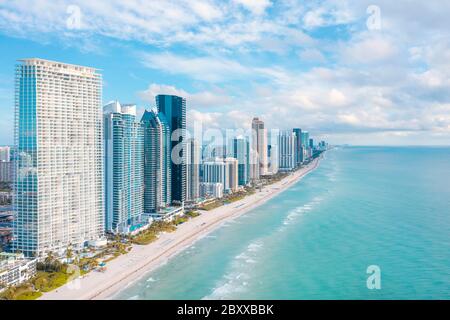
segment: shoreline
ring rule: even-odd
[[[80,278],[74,280],[55,290],[43,294],[39,299],[44,300],[98,300],[113,299],[120,292],[142,278],[148,273],[163,265],[173,257],[221,226],[225,222],[233,220],[266,202],[287,189],[318,167],[323,155],[321,155],[306,166],[301,168],[279,181],[264,187],[259,191],[242,199],[209,211],[200,211],[201,215],[190,220],[178,226],[175,232],[161,234],[158,239],[147,245],[133,245],[131,251],[126,254],[122,255],[107,263],[107,270],[103,273],[93,271]]]

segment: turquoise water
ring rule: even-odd
[[[450,148],[422,148],[346,147],[328,151],[319,168],[288,190],[254,210],[208,235],[158,269],[118,294],[118,299],[450,299]],[[367,275],[366,270],[369,265],[378,265],[381,271],[381,290],[369,290],[366,285]]]

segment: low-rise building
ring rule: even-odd
[[[12,181],[13,175],[12,177],[13,169],[12,165],[13,166],[12,162],[8,161],[0,161],[0,182],[10,183]]]
[[[224,188],[222,183],[204,182],[200,183],[200,193],[201,197],[208,198],[212,198],[210,197],[217,198],[222,198],[224,193]]]
[[[184,214],[184,207],[182,206],[176,206],[172,207],[161,208],[158,212],[146,214],[147,216],[148,214],[149,218],[155,221],[165,221],[169,222],[175,220],[173,219]]]
[[[2,252],[0,254],[0,287],[6,287],[20,285],[20,284],[29,280],[36,275],[36,265],[37,259],[29,259],[25,258],[23,254],[8,253]]]

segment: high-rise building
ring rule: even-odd
[[[186,156],[185,152],[186,124],[186,101],[184,98],[172,95],[156,95],[156,104],[159,112],[164,114],[167,120],[171,134],[171,183],[172,201],[179,204],[183,204],[186,199]]]
[[[202,146],[202,159],[205,160],[212,160],[216,158],[222,158],[226,157],[227,153],[226,152],[226,148],[222,145],[214,141],[210,141],[210,142]]]
[[[70,246],[75,250],[80,249],[88,242],[95,244],[104,237],[104,203],[102,112],[102,76],[93,68],[62,63],[33,58],[22,60],[16,67],[15,133],[16,169],[13,204],[16,215],[13,226],[14,234],[13,250],[21,252],[28,256],[45,256],[47,252],[62,253]]]
[[[228,186],[227,184],[226,173],[226,166],[223,159],[217,158],[215,159],[202,162],[202,174],[201,181],[207,183],[221,183],[226,190]]]
[[[213,183],[201,182],[200,185],[200,193],[201,197],[208,198],[212,197],[215,198],[222,198],[223,196],[223,184],[221,183]]]
[[[118,101],[113,101],[104,106],[104,147],[105,161],[104,165],[105,171],[105,225],[106,231],[114,233],[128,233],[133,230],[133,227],[143,222],[144,204],[144,132],[142,126],[136,119],[136,105],[121,105]]]
[[[227,189],[228,189],[232,192],[233,192],[237,191],[239,179],[238,178],[238,160],[234,158],[230,157],[228,157],[223,160],[226,166],[225,174],[226,174],[225,180],[226,178],[226,183]]]
[[[236,158],[238,162],[238,181],[239,185],[244,186],[249,183],[250,165],[250,148],[248,139],[242,136],[237,136],[239,137],[234,138],[232,144],[232,157]]]
[[[268,161],[268,173],[269,175],[273,175],[277,173],[279,168],[279,159],[278,148],[279,130],[277,129],[272,129],[268,135],[267,157]]]
[[[209,183],[219,183],[223,184],[224,190],[228,192],[235,192],[238,188],[238,160],[234,158],[217,158],[209,161],[204,161],[202,165],[202,182]]]
[[[12,165],[13,167],[13,162],[8,161],[0,161],[0,182],[9,183],[13,181],[13,170]]]
[[[295,133],[296,137],[295,152],[294,150],[295,156],[296,167],[300,166],[303,161],[302,141],[302,130],[299,128],[294,128],[293,131]]]
[[[295,132],[288,131],[280,132],[279,137],[278,145],[279,149],[279,169],[283,171],[288,171],[293,170],[296,166],[295,148],[296,144],[297,137]]]
[[[278,173],[279,167],[279,161],[278,146],[278,142],[275,144],[269,144],[268,147],[268,170],[269,174],[273,175]]]
[[[302,131],[301,140],[302,138],[302,149],[303,161],[307,161],[309,157],[310,152],[309,151],[309,132],[307,131]]]
[[[311,137],[309,140],[309,147],[312,149],[314,149],[314,141]]]
[[[145,111],[142,117],[141,122],[144,129],[144,183],[145,187],[144,196],[144,209],[145,213],[156,213],[171,204],[171,179],[172,169],[170,152],[171,154],[170,128],[164,113],[157,113],[153,110],[150,111]]]
[[[252,132],[251,155],[251,172],[250,176],[252,180],[258,180],[261,175],[267,175],[267,133],[263,121],[256,117],[252,121]]]
[[[186,201],[194,201],[200,197],[199,188],[199,180],[201,156],[200,155],[200,146],[196,139],[188,139],[186,143],[187,162],[186,165],[187,177],[186,186],[187,190],[186,195]]]
[[[11,149],[9,146],[1,146],[0,149],[0,162],[10,162],[11,160],[11,155],[10,157]]]
[[[2,146],[4,147],[0,147],[0,182],[4,182],[8,183],[13,181],[13,165],[11,154],[11,148],[8,146]]]

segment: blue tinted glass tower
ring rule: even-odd
[[[186,201],[186,156],[185,152],[186,126],[186,101],[184,98],[172,95],[158,95],[156,98],[157,111],[163,114],[167,120],[171,135],[171,184],[172,200],[173,202],[181,205]]]
[[[133,230],[133,228],[143,222],[144,204],[144,132],[140,123],[136,121],[136,105],[122,105],[118,102],[111,102],[104,107],[104,125],[105,179],[105,225],[108,232],[125,234]]]
[[[294,128],[293,131],[296,136],[295,149],[295,158],[296,166],[300,166],[303,161],[302,141],[302,130],[299,128]]]
[[[250,164],[250,145],[248,140],[243,137],[237,137],[233,139],[233,152],[232,157],[238,160],[238,184],[243,186],[249,184]]]
[[[160,209],[168,206],[171,202],[171,165],[170,154],[171,150],[170,131],[169,125],[165,116],[161,113],[157,113],[153,110],[151,111],[145,111],[141,120],[144,130],[144,179],[145,183],[144,202],[144,211],[147,213],[157,213]]]

